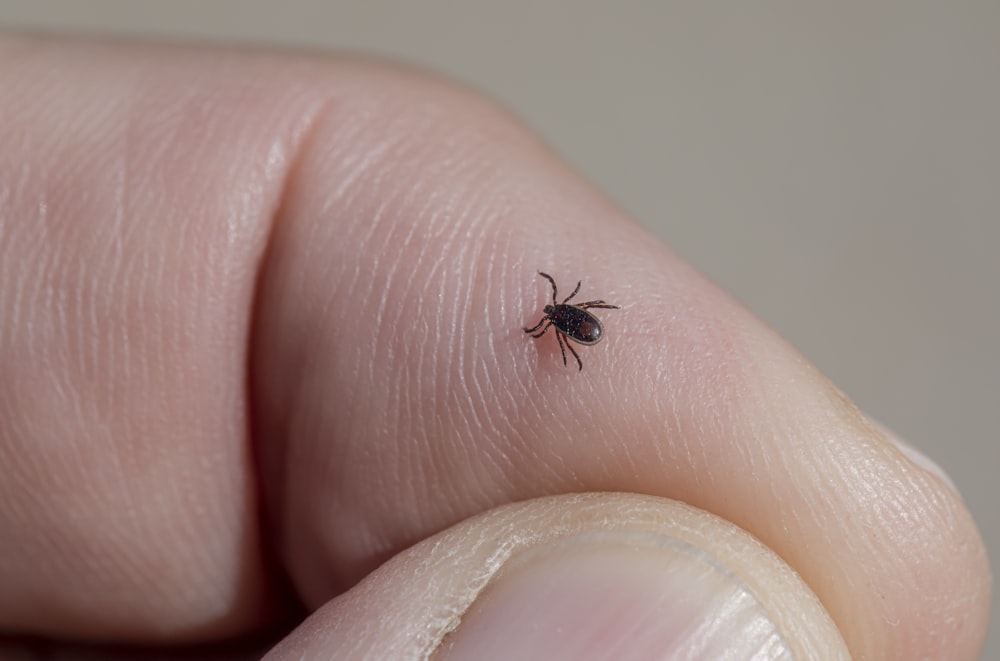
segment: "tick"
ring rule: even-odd
[[[588,346],[596,344],[604,338],[604,329],[599,319],[587,310],[592,308],[609,309],[620,309],[619,306],[608,304],[602,299],[575,304],[568,303],[579,292],[582,282],[578,282],[572,293],[560,303],[557,298],[557,286],[551,275],[538,271],[539,275],[548,280],[552,287],[552,304],[544,307],[544,315],[537,325],[531,328],[523,328],[524,332],[530,334],[535,338],[539,338],[547,332],[550,327],[554,327],[556,337],[560,347],[564,364],[567,366],[566,347],[576,359],[581,371],[583,366],[580,358],[569,341]]]

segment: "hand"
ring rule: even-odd
[[[243,52],[8,38],[0,43],[0,616],[0,630],[44,639],[9,638],[6,649],[79,649],[76,645],[201,646],[285,634],[272,658],[403,658],[440,647],[442,655],[644,656],[653,650],[747,653],[786,646],[804,658],[973,658],[984,638],[991,577],[981,540],[960,498],[927,460],[888,438],[794,350],[581,181],[502,110],[480,97],[420,74],[353,60]],[[585,368],[564,367],[555,337],[527,338],[550,294],[537,269],[623,309],[602,311],[605,341],[579,349]]]

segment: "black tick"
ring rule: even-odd
[[[603,326],[598,318],[588,311],[592,308],[611,309],[620,309],[619,306],[608,304],[602,299],[575,304],[568,303],[579,291],[583,281],[579,281],[572,293],[560,303],[557,299],[557,287],[552,277],[540,271],[539,275],[550,281],[552,288],[552,304],[544,307],[544,315],[537,325],[531,328],[523,328],[524,332],[538,338],[545,334],[550,327],[554,327],[556,336],[562,353],[563,363],[567,365],[566,346],[576,359],[581,371],[583,366],[580,358],[568,340],[587,346],[596,344],[604,338]]]

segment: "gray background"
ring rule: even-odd
[[[339,2],[60,0],[21,2],[0,0],[0,25],[351,49],[393,56],[452,75],[502,100],[617,201],[801,348],[867,411],[935,458],[955,480],[981,526],[995,564],[1000,555],[1000,448],[996,423],[1000,399],[1000,147],[1000,2],[640,2],[485,2],[350,0]],[[994,609],[992,637],[983,658],[1000,658],[999,617]]]

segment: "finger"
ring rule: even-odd
[[[651,658],[850,658],[838,631],[806,584],[772,552],[733,524],[673,501],[625,494],[586,494],[542,499],[499,508],[462,523],[394,557],[357,586],[320,609],[270,653],[267,659],[340,658],[424,658],[437,650],[439,659],[580,658],[646,659]]]
[[[0,348],[0,630],[114,640],[194,640],[234,634],[255,626],[277,602],[266,581],[247,431],[246,350],[256,271],[291,155],[316,98],[306,94],[308,72],[288,78],[281,60],[238,54],[6,38],[0,48],[0,264]]]
[[[408,74],[373,69],[362,75],[335,75],[336,100],[314,124],[286,191],[262,274],[253,345],[257,432],[268,504],[289,570],[308,604],[321,605],[398,551],[478,511],[541,495],[590,490],[628,491],[676,498],[728,519],[760,538],[799,571],[829,609],[855,656],[881,659],[916,655],[973,657],[983,635],[990,588],[984,550],[968,513],[954,491],[905,457],[800,355],[582,183],[503,114],[481,99]],[[537,322],[553,292],[536,270],[552,274],[565,287],[582,278],[582,295],[622,307],[599,313],[607,332],[603,343],[578,349],[585,368],[564,367],[555,330],[535,340],[521,330]]]
[[[245,629],[265,602],[243,434],[247,406],[240,398],[233,356],[250,331],[244,326],[256,261],[263,245],[258,223],[283,198],[282,222],[302,226],[291,212],[328,188],[310,188],[308,151],[286,191],[280,188],[298,137],[319,105],[347,136],[331,144],[320,121],[309,142],[336,164],[357,159],[336,200],[355,190],[358,202],[376,203],[381,154],[413,175],[422,170],[420,153],[390,151],[409,130],[436,126],[425,154],[432,190],[388,187],[411,195],[386,206],[379,224],[333,204],[342,226],[370,227],[377,248],[393,228],[416,233],[393,272],[436,244],[423,233],[436,231],[451,283],[501,285],[509,297],[450,299],[383,296],[389,315],[381,320],[362,306],[352,324],[316,324],[311,343],[296,348],[297,329],[259,327],[265,362],[254,372],[262,399],[260,430],[290,430],[289,443],[264,432],[261,442],[289,471],[275,477],[274,502],[286,543],[298,534],[306,544],[289,556],[306,592],[338,588],[322,575],[353,577],[377,559],[473,510],[534,492],[607,485],[690,496],[770,533],[770,542],[810,572],[859,648],[865,646],[864,617],[897,617],[897,632],[928,632],[965,650],[976,643],[988,587],[968,595],[987,576],[978,541],[960,505],[904,462],[869,484],[842,479],[834,485],[886,496],[884,486],[904,477],[906,506],[841,496],[814,512],[843,518],[843,508],[922,519],[905,543],[941,533],[923,553],[886,570],[885,558],[904,546],[887,526],[884,548],[860,547],[828,576],[822,565],[832,554],[839,562],[845,543],[812,557],[825,521],[798,521],[815,503],[816,475],[777,472],[780,489],[726,478],[748,468],[770,479],[792,433],[818,431],[791,405],[790,425],[754,446],[753,418],[720,416],[697,397],[699,386],[723,405],[754,403],[751,397],[725,397],[729,385],[757,386],[802,374],[795,369],[755,372],[744,351],[719,362],[720,339],[743,337],[743,313],[645,240],[626,224],[624,242],[600,229],[615,213],[480,101],[413,78],[364,67],[144,51],[111,52],[77,45],[40,52],[21,42],[8,43],[5,88],[24,104],[5,141],[5,219],[47,218],[51,225],[37,245],[23,224],[4,222],[3,303],[11,323],[0,337],[4,360],[0,525],[12,542],[1,548],[0,623],[9,628],[93,636],[205,636]],[[556,242],[558,225],[538,226],[537,210],[546,208],[582,218],[579,227],[605,242],[574,238],[571,264],[600,264],[610,246],[635,252],[634,275],[655,256],[664,263],[634,280],[635,286],[670,283],[643,300],[654,313],[625,326],[643,341],[632,354],[602,343],[611,362],[608,384],[622,390],[612,411],[586,381],[567,388],[554,372],[524,372],[532,351],[509,336],[497,341],[489,332],[530,308],[519,279],[498,273],[504,260]],[[341,361],[372,350],[357,328],[405,331],[394,339],[426,337],[428,319],[453,332],[415,345],[427,350],[426,363],[412,350],[393,357],[381,346],[360,384],[360,394],[385,392],[387,397],[339,409],[345,432],[327,447],[329,427],[314,410],[338,370],[308,369],[326,342],[336,343]],[[303,308],[297,322],[335,302],[311,280],[327,258],[343,256],[317,242],[302,253],[305,288],[286,290]],[[388,285],[386,259],[377,264],[343,261],[369,278],[349,289],[344,278],[328,282],[354,305],[373,295],[371,284]],[[878,604],[878,592],[919,564],[935,589],[921,596]],[[415,224],[405,213],[439,190],[447,201],[429,209],[469,207],[457,223]],[[361,471],[331,487],[330,449],[354,452]],[[892,465],[897,455],[840,452],[835,468]],[[860,442],[833,423],[832,449],[882,447],[860,426]],[[46,256],[117,245],[122,252],[69,259],[65,271],[53,270]],[[294,483],[321,499],[332,496],[340,518],[318,520],[305,495]],[[852,622],[845,577],[867,595],[858,622]],[[262,285],[279,276],[288,234],[276,243]],[[512,352],[508,363],[472,363],[484,347]],[[427,271],[429,258],[413,273],[439,294],[443,273]],[[383,421],[368,435],[367,415],[396,411],[412,419]],[[111,91],[146,112],[109,112]],[[732,499],[760,492],[765,517]],[[282,374],[272,363],[284,355],[303,358]],[[72,107],[82,126],[45,112]],[[101,164],[122,159],[128,168],[79,167],[89,159]],[[948,574],[939,548],[958,545]],[[150,141],[86,139],[120,132]],[[409,322],[392,327],[406,305],[417,305]],[[498,301],[522,307],[517,313],[478,304]],[[472,392],[494,399],[494,409],[478,408]],[[503,163],[515,168],[501,178],[484,176]],[[360,523],[338,540],[331,526]],[[766,389],[762,402],[782,401],[780,389]],[[411,388],[419,371],[435,388]],[[792,468],[816,468],[813,464],[793,453]],[[96,223],[81,235],[69,218]],[[459,176],[440,166],[458,155]],[[717,332],[697,342],[698,324]],[[834,538],[859,529],[832,525]],[[636,388],[659,384],[655,399]],[[785,528],[768,517],[785,517],[797,525]],[[441,477],[453,492],[434,494]],[[509,234],[498,231],[498,219],[509,220]],[[119,262],[139,277],[120,277]],[[310,455],[325,466],[310,473]],[[259,320],[276,307],[258,306]],[[371,377],[388,378],[380,392]],[[671,318],[667,303],[685,313]],[[952,617],[959,598],[967,609]]]

